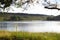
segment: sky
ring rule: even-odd
[[[8,12],[13,12],[13,13],[28,13],[28,14],[46,14],[46,15],[54,15],[54,16],[60,15],[60,11],[57,10],[57,9],[46,9],[46,8],[44,8],[44,5],[41,4],[44,2],[42,0],[39,0],[39,4],[34,2],[33,6],[32,4],[30,4],[30,7],[27,6],[27,10],[22,9],[26,7],[26,5],[23,6],[23,8],[20,8],[21,7],[17,8],[14,5],[13,6],[11,5]],[[51,3],[54,3],[55,5],[56,1],[57,1],[58,4],[60,4],[60,2],[59,2],[60,0],[56,0],[56,1],[55,0],[47,0],[50,1]],[[60,7],[60,5],[58,7]],[[12,9],[14,9],[12,10]],[[6,10],[5,11],[6,12]],[[7,8],[6,8],[7,9]],[[13,11],[14,10],[14,11]],[[24,11],[23,10],[24,10]]]

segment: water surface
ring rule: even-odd
[[[14,22],[16,21],[12,22],[13,21],[9,22],[0,22],[0,30],[15,31],[16,31],[16,26],[17,28],[17,30],[20,31],[33,32],[60,32],[60,21],[18,21]]]

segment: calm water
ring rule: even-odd
[[[18,21],[16,22],[0,22],[0,30],[5,30],[12,31],[16,31],[16,26],[17,28],[17,30],[20,31],[33,32],[60,32],[60,21]]]

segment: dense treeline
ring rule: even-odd
[[[37,14],[33,14],[21,13],[0,13],[0,21],[16,21],[29,20],[46,20],[48,16],[47,15]]]
[[[27,21],[32,20],[41,20],[54,21],[60,21],[60,15],[56,16],[50,15],[51,16],[47,15],[38,14],[34,14],[22,13],[2,13],[4,12],[0,13],[0,21],[25,21],[29,20]]]
[[[60,21],[60,15],[56,16],[47,17],[47,20],[54,21]]]

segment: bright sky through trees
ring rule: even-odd
[[[23,12],[24,13],[28,13],[33,14],[31,13],[36,14],[43,14],[52,15],[56,15],[54,16],[59,15],[60,15],[60,11],[59,11],[56,9],[48,9],[44,8],[44,4],[43,6],[42,4],[44,0],[38,0],[39,3],[36,3],[36,0],[33,2],[33,3],[26,6],[27,3],[22,6],[22,8],[20,7],[15,7],[17,6],[13,4],[8,8],[8,6],[5,10],[6,13],[8,9],[8,13],[9,12],[19,13]],[[53,4],[55,4],[57,1],[57,3],[59,6],[60,7],[59,3],[60,5],[60,0],[46,0],[49,1]],[[19,2],[19,0],[15,1],[18,2]],[[2,11],[1,9],[0,11]],[[7,9],[7,10],[6,11],[6,9]],[[25,10],[24,11],[24,9],[25,9]]]

